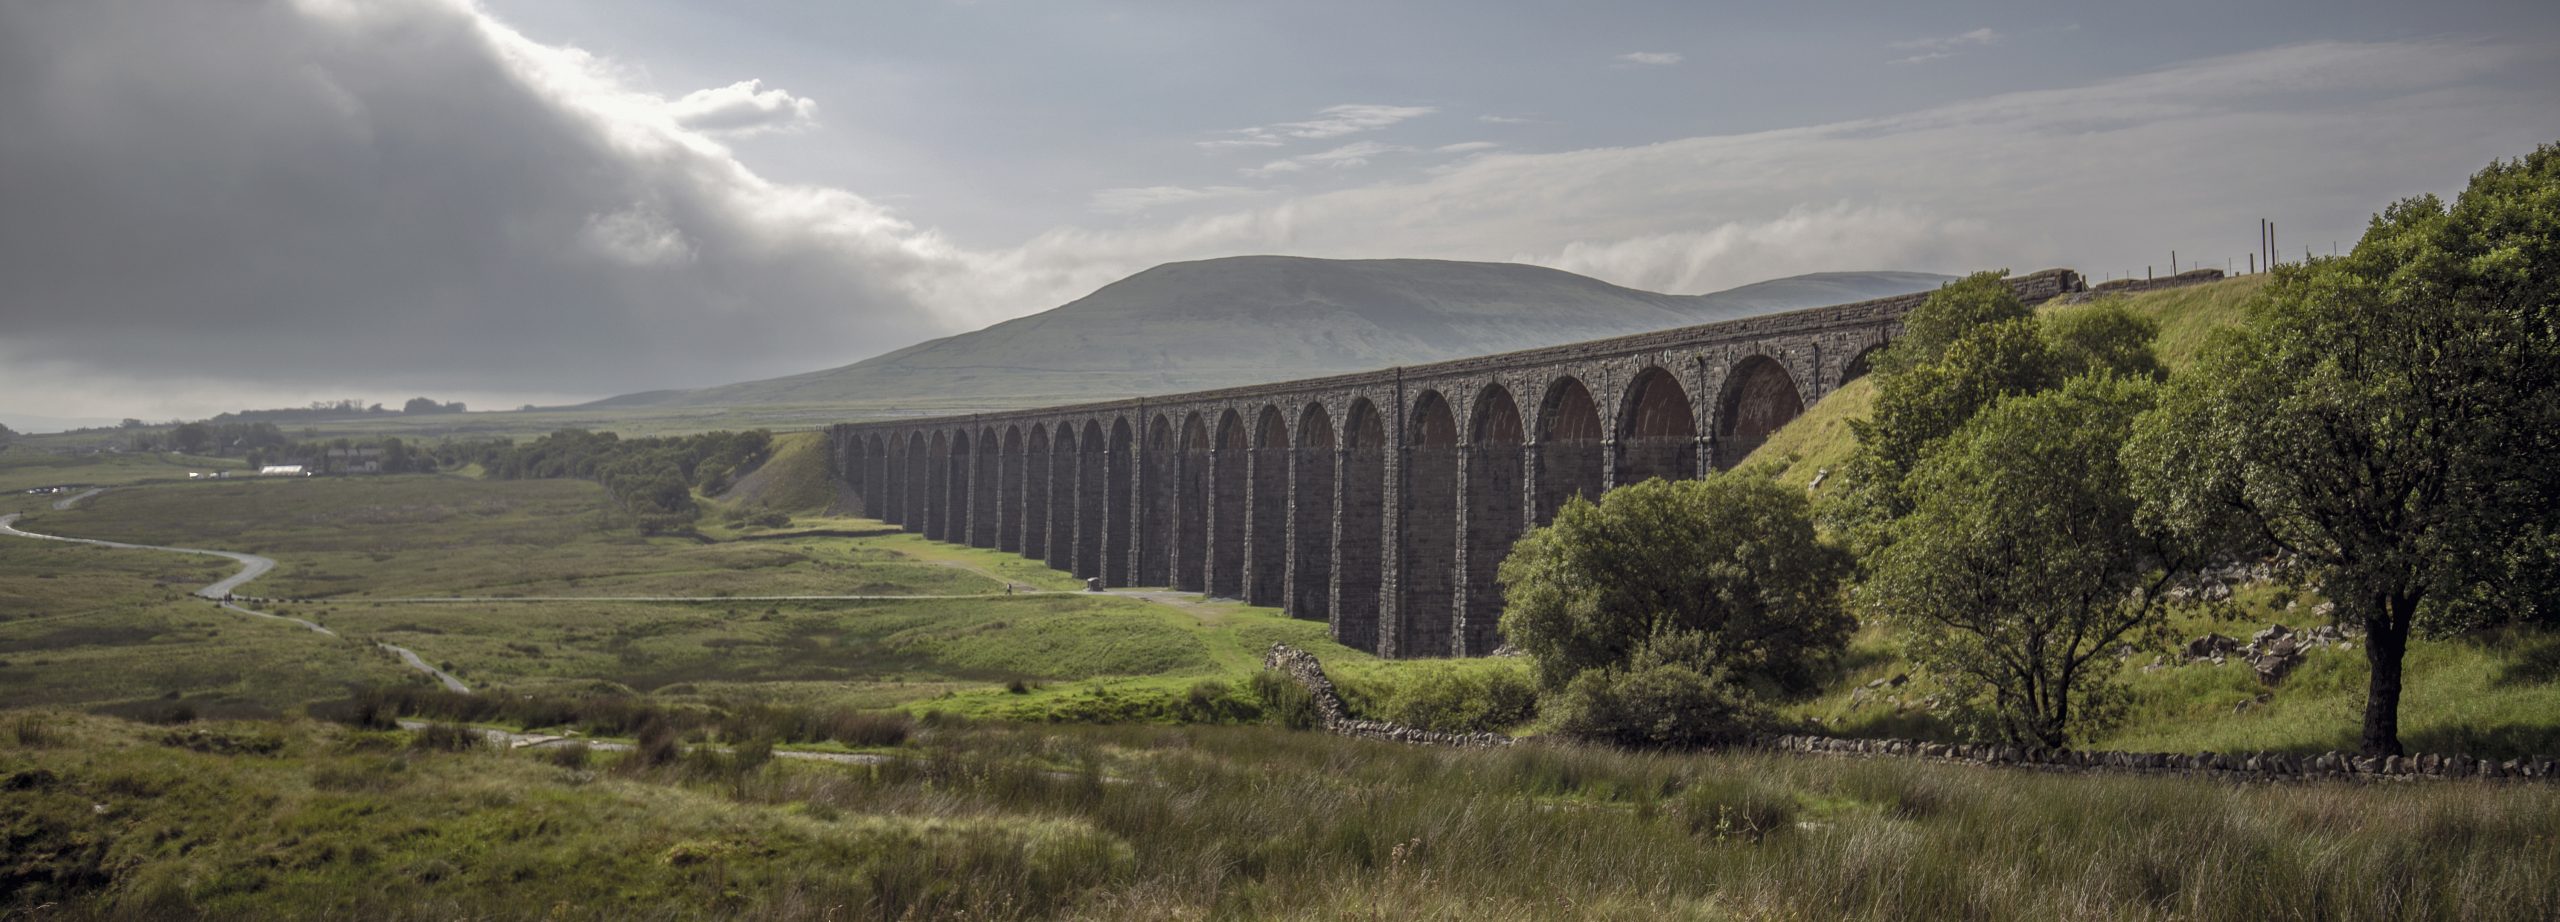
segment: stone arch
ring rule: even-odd
[[[1132,428],[1126,415],[1114,418],[1109,437],[1105,471],[1104,533],[1101,555],[1101,572],[1105,585],[1114,587],[1129,585],[1133,575],[1133,531],[1136,525],[1136,510],[1133,504],[1133,465],[1138,461]]]
[[[1381,652],[1398,657],[1447,655],[1451,650],[1455,605],[1458,511],[1459,439],[1453,406],[1439,391],[1426,389],[1417,396],[1408,419],[1401,487],[1398,585],[1401,595],[1398,624]]]
[[[998,486],[1000,475],[1000,450],[995,431],[991,427],[980,429],[972,455],[974,463],[969,482],[969,508],[968,543],[975,547],[992,548],[997,544],[998,512]]]
[[[1795,376],[1781,363],[1765,355],[1753,355],[1742,360],[1725,379],[1723,395],[1719,403],[1717,439],[1715,457],[1718,469],[1728,469],[1739,464],[1773,433],[1802,412],[1804,404]]]
[[[1265,405],[1258,414],[1249,463],[1249,489],[1247,538],[1244,551],[1245,599],[1255,605],[1279,606],[1283,604],[1291,447],[1286,420],[1277,405]]]
[[[1321,402],[1311,402],[1300,412],[1292,468],[1294,546],[1289,577],[1290,589],[1284,608],[1291,616],[1304,619],[1325,619],[1329,611],[1337,465],[1336,441],[1331,418]]]
[[[1498,624],[1503,602],[1497,576],[1499,566],[1525,528],[1524,455],[1525,430],[1519,408],[1508,390],[1498,383],[1485,386],[1475,398],[1463,488],[1466,503],[1459,619],[1454,638],[1460,655],[1485,655],[1500,645]]]
[[[1024,510],[1025,448],[1021,426],[1014,424],[1006,427],[999,456],[1000,462],[997,478],[997,549],[1009,552],[1021,552]]]
[[[1337,541],[1333,568],[1336,582],[1331,629],[1337,641],[1356,649],[1378,650],[1378,620],[1381,598],[1381,568],[1385,487],[1386,433],[1384,422],[1376,406],[1365,397],[1354,400],[1345,413]]]
[[[1574,496],[1596,500],[1606,485],[1604,466],[1603,428],[1597,405],[1588,388],[1576,376],[1564,375],[1550,383],[1541,403],[1538,419],[1535,522],[1551,522],[1558,511]]]
[[[1050,488],[1045,563],[1054,570],[1073,571],[1075,562],[1080,453],[1077,430],[1072,420],[1057,423],[1051,443],[1050,466]]]
[[[1843,367],[1840,379],[1835,387],[1843,386],[1864,376],[1872,370],[1871,365],[1873,357],[1885,346],[1883,342],[1864,344]]]
[[[1243,578],[1249,509],[1249,440],[1246,421],[1231,407],[1220,415],[1210,462],[1210,551],[1206,593],[1214,597],[1241,598],[1244,592]]]
[[[959,544],[967,544],[969,527],[973,519],[970,503],[970,482],[975,470],[973,437],[964,429],[950,432],[942,487],[941,540]],[[942,440],[942,433],[936,433],[937,444]]]
[[[869,492],[865,495],[865,512],[869,517],[886,522],[894,522],[894,503],[898,482],[891,468],[887,439],[876,434],[864,437],[865,450],[869,453],[871,468],[874,472]]]
[[[929,539],[938,539],[943,535],[947,508],[946,496],[948,447],[946,434],[939,431],[919,434],[919,441],[926,445],[922,468],[923,472],[924,493],[918,505],[921,510],[921,533]]]
[[[1173,525],[1172,513],[1175,506],[1175,471],[1178,464],[1172,424],[1164,414],[1158,412],[1147,424],[1146,441],[1140,457],[1138,561],[1136,579],[1137,585],[1172,585],[1169,554]]]
[[[1211,447],[1205,421],[1200,412],[1194,411],[1186,417],[1179,439],[1180,453],[1175,511],[1175,540],[1172,546],[1172,582],[1176,589],[1202,592],[1207,571],[1205,550],[1208,546],[1207,488]]]
[[[866,510],[870,489],[867,482],[869,456],[860,436],[840,424],[825,431],[829,452],[830,472],[835,482],[854,495],[854,507],[857,512]]]
[[[899,509],[907,516],[898,524],[912,533],[924,534],[924,519],[930,512],[924,499],[932,490],[932,452],[921,429],[914,433],[906,433],[906,480],[904,484],[904,497],[899,497]]]
[[[1076,536],[1069,570],[1080,579],[1101,576],[1105,528],[1108,456],[1105,430],[1098,419],[1087,419],[1083,425],[1078,444],[1080,448],[1077,464]]]
[[[1053,450],[1049,431],[1045,425],[1033,424],[1029,430],[1023,464],[1024,478],[1021,529],[1019,547],[1023,556],[1037,560],[1047,560],[1049,514],[1051,506],[1051,475]]]
[[[1675,375],[1656,365],[1639,372],[1626,388],[1619,420],[1616,485],[1627,485],[1655,478],[1674,480],[1691,479],[1697,475],[1696,409]]]

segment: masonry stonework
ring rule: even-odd
[[[1388,656],[1482,655],[1500,645],[1498,565],[1524,530],[1549,522],[1568,501],[1650,478],[1693,479],[1736,464],[1790,418],[1864,371],[1871,353],[1889,341],[1925,293],[1434,364],[1214,391],[960,417],[842,424],[831,429],[837,479],[866,514],[937,539],[1010,550],[1109,585],[1161,585],[1280,606],[1296,617],[1324,620],[1339,641]],[[2053,269],[2009,280],[2030,304],[2086,289],[2077,272]]]

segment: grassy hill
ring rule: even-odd
[[[587,408],[750,406],[859,402],[913,407],[969,398],[987,405],[1018,405],[1172,392],[1275,381],[1480,355],[1926,290],[1946,281],[1946,276],[1905,272],[1838,272],[1791,277],[1705,295],[1670,295],[1631,289],[1562,271],[1523,264],[1408,259],[1350,260],[1250,256],[1167,264],[1138,273],[1058,308],[832,369],[691,391],[658,391],[612,398]]]
[[[1874,400],[1872,381],[1861,378],[1826,396],[1764,442],[1744,463],[1745,468],[1776,469],[1782,482],[1810,484],[1824,471],[1836,468],[1848,455],[1854,443],[1847,421],[1869,416]],[[2161,325],[2155,348],[2164,363],[2174,371],[2192,362],[2213,330],[2240,323],[2242,305],[2264,285],[2268,276],[2261,274],[2230,279],[2219,282],[2124,296],[2122,302],[2128,309]],[[2058,301],[2040,308],[2051,313],[2082,309],[2083,305],[2066,305]]]

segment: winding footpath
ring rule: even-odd
[[[194,594],[212,601],[222,608],[250,616],[290,623],[320,634],[337,637],[334,631],[308,620],[256,610],[237,604],[230,599],[234,589],[274,569],[276,561],[271,558],[247,553],[207,549],[157,546],[34,533],[18,529],[15,524],[22,514],[12,513],[0,516],[0,535],[92,545],[119,549],[148,550],[222,557],[238,562],[242,568],[231,576],[196,590]],[[459,693],[468,693],[468,686],[449,673],[433,666],[409,649],[377,641],[376,646],[395,655],[411,668],[431,676],[447,689]],[[53,509],[68,510],[80,502],[103,491],[98,488],[55,502]]]

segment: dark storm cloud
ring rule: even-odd
[[[920,275],[949,258],[937,240],[847,192],[769,185],[682,123],[683,117],[735,119],[759,100],[695,99],[697,112],[621,88],[581,53],[531,44],[460,3],[423,1],[354,3],[65,2],[0,4],[0,278],[7,279],[0,359],[137,375],[344,390],[349,383],[571,393],[710,383],[831,364],[909,342],[947,327],[916,303]],[[807,101],[765,90],[767,108],[805,118]]]

